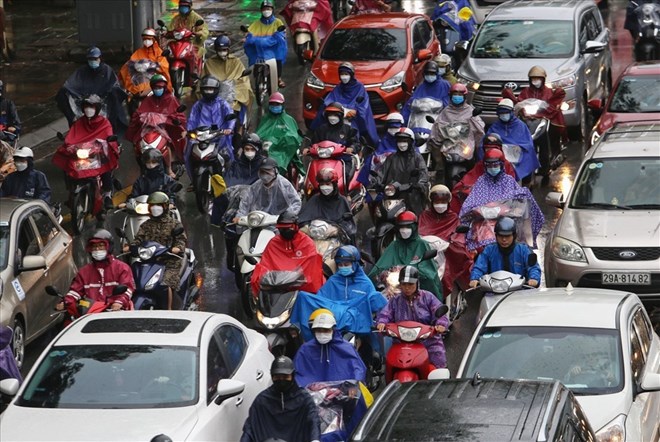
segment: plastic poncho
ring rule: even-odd
[[[268,142],[272,143],[268,150],[268,156],[274,159],[278,164],[280,173],[285,174],[291,161],[298,170],[304,173],[304,167],[298,155],[298,150],[302,142],[302,138],[298,132],[299,128],[294,118],[284,111],[280,114],[276,115],[270,112],[266,112],[262,117],[256,132],[263,142]]]
[[[355,380],[341,380],[339,381],[314,383],[306,386],[306,390],[310,393],[317,406],[321,427],[321,442],[337,442],[349,440],[350,436],[366,414],[369,406],[373,403],[373,397],[367,387]]]
[[[283,64],[286,60],[287,50],[286,31],[277,31],[278,27],[285,25],[279,18],[272,16],[267,19],[263,17],[253,22],[248,28],[248,33],[245,40],[244,47],[245,54],[248,58],[248,64],[251,66],[260,60],[275,59]]]
[[[450,105],[444,108],[437,117],[431,129],[431,133],[429,139],[429,144],[434,148],[439,150],[442,146],[443,138],[439,130],[441,127],[451,123],[467,122],[469,126],[469,133],[465,142],[475,148],[481,143],[484,135],[484,121],[478,116],[472,116],[474,107],[466,103],[460,106]]]
[[[380,275],[384,271],[396,266],[412,265],[419,270],[420,278],[420,288],[427,290],[433,293],[440,299],[442,299],[442,291],[438,277],[438,265],[435,259],[431,259],[420,261],[426,251],[432,249],[431,245],[419,236],[417,225],[413,224],[413,232],[409,239],[402,239],[398,233],[395,241],[391,243],[369,273],[369,277],[375,281]]]
[[[441,101],[445,108],[449,102],[449,92],[451,85],[445,80],[441,78],[437,78],[436,81],[430,83],[424,80],[417,86],[412,95],[402,108],[401,113],[407,125],[411,112],[412,103],[417,99],[428,97]]]
[[[515,116],[507,123],[504,123],[498,119],[491,125],[486,134],[495,133],[501,137],[503,144],[520,146],[522,150],[522,155],[518,163],[513,163],[518,179],[524,179],[533,173],[540,165],[531,134],[526,124]],[[476,151],[478,155],[483,153],[483,148]],[[484,157],[477,157],[480,160]]]
[[[371,171],[378,173],[388,156],[397,151],[395,138],[388,133],[385,133],[375,151],[367,156],[364,161],[363,165],[358,174],[357,180],[366,187],[370,187],[376,182],[376,178],[371,175]],[[378,196],[373,200],[371,194],[367,192],[366,199],[368,203],[379,201],[382,199],[382,194],[378,194]]]
[[[401,193],[405,201],[407,210],[413,211],[416,214],[420,214],[424,209],[429,187],[428,170],[422,155],[409,149],[404,152],[397,152],[388,156],[383,165],[376,180],[381,186],[385,186],[394,182],[401,184],[410,184],[412,187],[407,191]]]
[[[150,83],[150,77],[157,73],[164,75],[167,80],[167,90],[172,91],[169,69],[169,63],[166,57],[162,55],[162,50],[156,40],[153,44],[150,48],[144,47],[139,48],[131,55],[129,59],[121,68],[119,72],[119,79],[125,90],[130,94],[137,95],[151,90]]]
[[[441,1],[436,5],[431,18],[433,22],[437,19],[442,19],[449,25],[451,29],[458,33],[458,39],[463,40],[470,41],[474,34],[476,26],[476,21],[473,16],[468,0],[455,0],[451,1]],[[464,8],[470,9],[471,16],[465,21],[466,16]]]
[[[196,12],[191,10],[188,15],[177,14],[173,16],[168,29],[171,30],[175,30],[184,28],[192,31],[196,30],[201,31],[201,35],[193,37],[191,41],[198,50],[198,56],[202,56],[204,52],[204,42],[209,36],[209,30],[206,22],[199,27],[195,28],[195,24],[199,19],[203,20],[204,18]]]
[[[335,329],[331,341],[326,344],[320,344],[315,338],[304,343],[295,354],[294,363],[296,375],[295,380],[302,387],[315,382],[347,380],[347,379],[356,380],[364,383],[366,379],[366,367],[353,345],[343,339],[339,331]]]
[[[163,165],[159,164],[158,166],[152,169],[145,169],[141,175],[135,181],[128,199],[133,198],[143,195],[149,195],[154,192],[158,191],[163,192],[169,196],[170,201],[174,202],[176,198],[176,193],[173,189],[177,181],[175,180],[165,173]]]
[[[0,327],[0,380],[9,379],[18,379],[20,383],[23,380],[19,369],[18,369],[11,345],[13,332],[12,328],[8,326]]]
[[[219,97],[217,97],[211,101],[204,99],[197,101],[192,108],[187,123],[187,127],[188,131],[194,130],[200,127],[216,125],[220,129],[234,129],[236,123],[236,119],[224,121],[229,114],[233,114],[233,110],[225,100]],[[234,158],[233,153],[232,136],[224,136],[222,140],[222,148],[228,155],[232,161]],[[184,157],[187,171],[189,172],[189,176],[191,176],[192,167],[191,160],[192,145],[189,141],[185,148]]]
[[[298,223],[303,225],[317,219],[324,220],[339,225],[349,237],[356,234],[357,228],[353,217],[349,220],[344,220],[343,215],[351,212],[349,203],[346,197],[337,194],[335,189],[335,195],[325,196],[319,193],[312,196],[303,206],[299,214]]]
[[[239,158],[232,162],[224,176],[227,187],[246,184],[249,185],[253,184],[258,178],[259,167],[263,161],[263,156],[258,152],[252,160],[250,160],[242,153]]]
[[[314,130],[321,125],[325,121],[324,114],[325,107],[334,102],[339,102],[347,109],[356,110],[356,115],[352,120],[352,126],[358,130],[360,136],[364,136],[373,147],[379,145],[379,140],[368,94],[363,84],[353,78],[346,84],[340,83],[325,97],[319,108],[315,118],[310,125],[310,129]]]
[[[523,276],[526,280],[533,279],[539,282],[541,281],[541,269],[538,263],[528,267],[528,258],[532,251],[527,244],[519,243],[515,243],[511,251],[508,255],[508,266],[505,264],[504,255],[497,243],[485,247],[482,253],[478,256],[470,275],[470,280],[478,280],[482,276],[500,270],[505,270]]]
[[[250,107],[253,99],[253,94],[249,76],[241,76],[245,68],[241,60],[235,56],[230,54],[225,61],[216,56],[207,59],[204,64],[202,76],[208,75],[212,75],[221,81],[232,81],[235,89],[235,103],[230,103],[235,111],[240,111],[240,105]]]
[[[278,174],[276,177],[276,182],[269,187],[265,187],[261,180],[257,181],[250,186],[241,199],[238,211],[235,216],[246,216],[250,211],[259,210],[275,215],[279,215],[288,210],[297,214],[300,210],[301,206],[301,201],[300,196],[291,183],[285,178]]]
[[[560,107],[566,95],[565,90],[560,87],[552,89],[544,85],[540,89],[532,86],[527,87],[520,91],[517,98],[511,89],[505,88],[502,93],[502,97],[511,99],[515,103],[519,103],[527,99],[538,99],[546,102],[548,106],[537,114],[550,120],[552,124],[560,128],[560,132],[563,137],[566,137],[566,127],[564,117]]]

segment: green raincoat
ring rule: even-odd
[[[266,112],[262,118],[256,132],[264,143],[268,142],[272,143],[269,148],[268,152],[268,156],[274,159],[278,164],[280,173],[284,175],[287,171],[288,165],[292,162],[301,174],[304,174],[303,165],[297,153],[302,142],[302,138],[298,133],[298,126],[294,118],[283,111],[280,115],[275,115],[270,112]]]

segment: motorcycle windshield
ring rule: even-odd
[[[502,147],[505,157],[510,163],[514,165],[514,167],[518,165],[522,159],[523,151],[521,147],[517,145],[503,144]]]
[[[526,115],[530,117],[534,117],[544,112],[548,109],[548,104],[546,101],[534,98],[528,98],[517,103],[514,108],[514,112],[518,115]]]
[[[430,129],[433,123],[428,122],[425,117],[429,116],[436,117],[441,111],[443,107],[443,102],[430,97],[416,98],[411,104],[411,111],[409,119],[408,127],[413,128],[421,128]]]
[[[443,140],[442,151],[449,161],[459,162],[469,160],[474,156],[474,151],[475,147],[470,141],[470,125],[466,122],[455,122],[440,127],[439,132]]]
[[[498,218],[506,216],[512,218],[516,224],[516,240],[533,246],[532,224],[528,200],[524,199],[507,199],[492,202],[475,208],[472,212],[474,217],[468,237],[476,242],[481,242],[490,240],[495,241],[495,237],[494,228]]]

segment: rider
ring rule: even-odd
[[[270,440],[274,441],[301,442],[319,441],[321,438],[320,421],[317,407],[309,393],[305,389],[298,386],[294,379],[295,375],[294,365],[291,359],[285,356],[278,356],[272,363],[270,373],[273,384],[258,394],[249,409],[249,415],[244,424],[240,442],[264,442]]]
[[[195,26],[195,23],[199,20],[203,21],[203,17],[193,10],[193,0],[179,0],[178,5],[178,13],[173,16],[169,26],[169,30],[175,30],[183,28],[191,30],[194,35],[192,42],[197,49],[197,57],[203,57],[204,53],[204,41],[209,37],[209,30],[206,22],[199,26]]]
[[[16,171],[5,178],[4,181],[0,181],[0,197],[11,197],[29,199],[40,199],[50,205],[51,189],[45,174],[35,169],[34,164],[33,151],[28,147],[22,147],[13,152],[13,158]]]
[[[284,88],[285,84],[281,77],[282,73],[283,65],[286,60],[287,49],[286,34],[284,30],[279,31],[280,28],[284,27],[284,23],[278,18],[274,16],[274,4],[273,0],[262,0],[260,7],[261,13],[261,17],[249,26],[244,47],[250,66],[254,65],[260,58],[266,60],[275,58],[277,66],[278,88]]]
[[[403,116],[399,113],[389,113],[385,119],[385,125],[386,131],[385,135],[381,138],[376,150],[366,158],[358,176],[358,181],[369,188],[375,180],[373,175],[379,171],[386,158],[391,154],[397,151],[395,135],[404,124]],[[367,202],[372,202],[370,194],[367,194]],[[381,196],[379,195],[375,201],[379,200]]]
[[[275,270],[291,270],[302,269],[306,281],[299,290],[316,293],[322,285],[324,281],[322,269],[323,258],[317,253],[315,245],[312,239],[306,235],[299,232],[296,213],[292,211],[286,211],[279,216],[276,226],[278,233],[266,246],[261,259],[254,270],[251,280],[253,294],[258,294],[260,290],[260,280],[267,272]]]
[[[294,118],[286,112],[284,107],[285,103],[285,97],[279,92],[275,92],[269,97],[268,110],[262,117],[256,132],[264,141],[270,142],[270,146],[268,150],[268,156],[276,160],[279,166],[279,170],[281,174],[286,174],[291,163],[296,167],[299,172],[303,172],[303,165],[298,155],[298,149],[302,142],[302,138],[299,132],[298,124]]]
[[[417,87],[410,98],[403,107],[401,111],[405,121],[408,122],[412,111],[412,106],[416,99],[430,98],[442,102],[442,106],[446,107],[449,101],[450,83],[441,77],[437,63],[434,61],[428,61],[425,65],[423,71],[423,81]]]
[[[331,141],[346,146],[346,153],[359,153],[360,147],[357,137],[357,130],[352,127],[344,119],[345,110],[343,104],[336,102],[332,102],[324,110],[325,121],[316,127],[309,138],[311,138],[310,144],[315,144],[324,141]],[[302,152],[304,156],[309,152],[306,146]]]
[[[442,306],[442,302],[432,293],[420,288],[420,277],[418,269],[412,266],[404,266],[399,273],[399,285],[401,293],[390,299],[386,305],[377,316],[377,329],[382,333],[385,329],[387,324],[405,321],[414,321],[427,325],[434,326],[436,334],[422,341],[428,351],[430,362],[437,368],[445,368],[447,364],[444,342],[441,334],[447,330],[448,320],[446,315],[436,319],[435,313]]]
[[[373,280],[379,278],[381,273],[395,266],[411,265],[420,270],[421,287],[435,294],[438,298],[442,300],[442,291],[438,275],[438,265],[434,259],[420,260],[426,251],[431,249],[429,243],[422,239],[418,233],[417,216],[412,212],[406,211],[396,216],[396,241],[391,243],[369,273],[369,277]]]
[[[351,14],[355,15],[364,14],[374,14],[390,12],[393,8],[383,0],[356,0],[351,10]]]
[[[232,161],[224,177],[227,187],[246,184],[251,185],[259,179],[259,170],[265,158],[262,152],[263,146],[261,138],[255,133],[248,133],[242,144],[240,156],[234,161]]]
[[[177,194],[173,190],[176,181],[165,172],[163,162],[163,154],[157,149],[153,148],[144,151],[141,158],[144,165],[144,169],[142,173],[133,184],[131,192],[127,199],[135,198],[142,195],[150,195],[155,192],[159,191],[168,195],[171,203],[173,205]]]
[[[437,56],[434,60],[438,66],[438,74],[445,80],[449,82],[452,86],[457,83],[457,79],[453,72],[452,67],[452,59],[450,55],[443,53]]]
[[[62,310],[68,305],[77,303],[83,298],[88,298],[94,301],[102,301],[109,305],[112,311],[129,308],[132,293],[135,289],[135,283],[130,266],[124,262],[115,258],[112,253],[114,245],[114,241],[111,233],[103,229],[99,229],[89,238],[86,244],[86,251],[91,255],[91,262],[80,269],[71,284],[70,288],[63,301],[56,305],[56,310]],[[127,288],[126,292],[116,295],[112,294],[113,288],[118,285],[125,285]]]
[[[527,244],[516,241],[516,225],[514,220],[508,217],[500,217],[495,226],[496,242],[485,247],[482,253],[478,257],[470,274],[470,287],[477,287],[482,276],[500,270],[508,271],[522,276],[527,280],[526,284],[537,288],[541,279],[541,269],[538,263],[531,265],[528,261],[529,256],[533,253]]]
[[[415,213],[420,213],[424,210],[429,181],[427,167],[423,158],[414,148],[414,134],[410,128],[400,128],[395,135],[398,151],[387,157],[376,179],[377,187],[382,188],[394,182],[396,187],[409,186],[409,188],[401,191],[407,208]]]
[[[75,109],[71,108],[70,98],[77,100],[85,96],[96,95],[103,98],[107,105],[108,117],[116,134],[128,125],[128,119],[122,104],[126,98],[126,92],[122,89],[117,76],[111,66],[101,61],[102,52],[98,47],[90,47],[87,52],[87,64],[77,69],[65,82],[56,97],[58,107],[67,119],[70,127],[78,117]]]
[[[0,82],[0,125],[5,126],[4,130],[0,132],[0,139],[5,139],[7,136],[2,133],[5,131],[12,133],[16,136],[20,135],[21,129],[21,122],[15,105],[13,101],[5,96],[4,83],[1,79]]]
[[[336,328],[336,321],[332,313],[321,313],[315,317],[311,326],[314,338],[304,343],[298,350],[294,358],[294,365],[296,373],[296,381],[300,387],[305,387],[311,383],[346,380],[355,380],[365,383],[367,368],[353,345],[343,339],[341,334]]]
[[[149,195],[147,201],[150,218],[141,224],[131,244],[131,249],[136,250],[143,242],[152,241],[170,247],[170,253],[181,256],[185,253],[187,238],[185,231],[176,236],[171,236],[174,229],[183,228],[182,224],[171,216],[169,212],[170,199],[167,194],[158,191]],[[172,310],[173,295],[179,286],[179,274],[181,267],[181,260],[168,256],[164,259],[165,267],[165,272],[163,276],[163,282],[168,288],[166,304],[168,310]],[[127,244],[124,249],[125,253],[130,248]]]
[[[357,229],[356,224],[351,212],[350,204],[346,197],[339,193],[338,182],[338,177],[336,171],[331,168],[324,168],[317,171],[316,179],[319,185],[319,193],[313,195],[303,206],[300,212],[298,221],[301,226],[307,225],[312,221],[318,219],[324,220],[339,225],[349,238],[354,239]]]

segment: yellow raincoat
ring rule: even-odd
[[[180,14],[176,14],[171,21],[168,28],[170,30],[175,30],[181,28],[185,28],[190,30],[193,32],[201,31],[203,33],[199,36],[195,36],[192,40],[193,45],[198,49],[198,56],[202,57],[204,54],[204,42],[209,36],[209,30],[206,22],[196,29],[194,25],[197,20],[203,20],[203,17],[194,11],[191,11],[186,17]]]
[[[223,61],[217,55],[206,60],[203,70],[203,75],[212,75],[221,81],[230,80],[234,80],[235,90],[235,95],[236,99],[232,106],[235,111],[239,111],[241,103],[250,109],[253,97],[249,76],[241,77],[242,72],[246,69],[241,60],[233,55],[228,55],[227,60]]]

